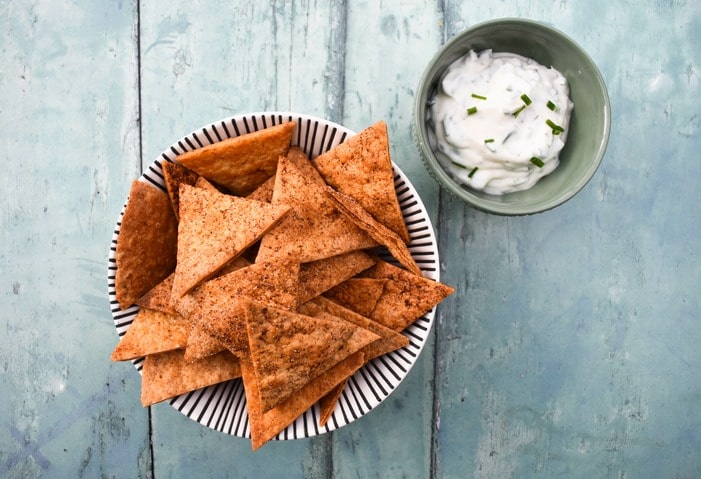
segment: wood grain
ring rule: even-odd
[[[150,471],[148,413],[133,401],[139,386],[138,376],[104,360],[117,340],[106,299],[106,242],[111,237],[115,216],[123,203],[130,179],[138,173],[137,56],[135,39],[136,11],[134,4],[106,5],[96,10],[91,2],[15,2],[1,6],[0,28],[3,32],[0,51],[0,139],[3,170],[0,181],[0,267],[2,334],[1,358],[3,406],[0,413],[0,477],[97,477],[118,472],[135,478]]]

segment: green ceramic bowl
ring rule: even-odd
[[[607,146],[611,119],[610,104],[605,84],[599,70],[585,51],[564,33],[539,22],[514,18],[505,18],[477,24],[450,39],[430,61],[419,83],[413,106],[413,134],[417,147],[428,170],[444,188],[479,210],[500,215],[528,215],[548,210],[565,202],[582,189],[593,176],[603,158]],[[571,98],[574,104],[566,145],[561,153],[559,166],[528,190],[498,196],[471,189],[458,183],[442,168],[429,143],[429,127],[426,122],[428,105],[446,68],[454,61],[471,50],[480,51],[488,49],[519,54],[533,59],[544,66],[551,66],[560,71],[568,80]]]

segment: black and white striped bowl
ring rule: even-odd
[[[408,346],[372,360],[350,378],[329,421],[322,427],[318,426],[319,412],[318,404],[310,408],[279,434],[276,439],[287,440],[314,436],[337,429],[358,419],[376,407],[394,391],[413,367],[429,336],[435,314],[434,308],[402,332],[410,341]],[[309,157],[313,158],[339,144],[354,134],[351,130],[330,121],[308,115],[286,112],[262,112],[239,115],[216,122],[195,131],[175,142],[150,164],[140,179],[165,190],[161,166],[164,161],[175,161],[177,156],[187,151],[288,121],[295,121],[297,125],[291,143],[302,148]],[[241,379],[236,379],[197,390],[171,399],[169,404],[188,417],[212,429],[235,436],[250,438],[250,433],[244,388]],[[411,239],[409,246],[410,252],[426,277],[439,281],[439,258],[434,231],[428,214],[416,190],[401,170],[393,163],[395,187]],[[112,314],[117,333],[121,337],[126,333],[138,310],[136,305],[121,311],[115,297],[116,249],[124,207],[115,226],[109,252],[108,267],[108,291]],[[142,370],[143,358],[133,362],[138,372]],[[379,251],[386,261],[395,262],[386,252]]]

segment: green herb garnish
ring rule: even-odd
[[[538,167],[541,168],[544,166],[544,163],[540,158],[536,157],[532,157],[529,161]]]
[[[467,116],[475,114],[477,111],[477,107],[474,107],[474,106],[467,109]]]
[[[479,95],[474,93],[472,93],[471,96],[473,98],[483,100],[487,100],[486,96]]]
[[[528,95],[524,93],[520,97],[525,104],[527,106],[531,104],[532,102]]]
[[[549,127],[551,127],[553,135],[558,135],[563,132],[564,132],[564,128],[556,124],[551,120],[547,118],[546,123]]]
[[[484,142],[485,144],[494,142],[495,141],[494,138],[488,138],[484,140]]]
[[[512,114],[514,117],[518,117],[518,116],[526,107],[526,105],[522,105],[522,106],[512,113]]]
[[[478,167],[474,167],[470,172],[468,175],[468,178],[472,178],[479,168]]]
[[[451,161],[452,164],[457,167],[463,169],[467,169],[467,167],[465,165],[458,163],[454,161]]]
[[[555,111],[557,107],[556,106],[552,101],[548,101],[546,105],[551,111]]]

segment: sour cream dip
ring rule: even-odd
[[[566,141],[573,104],[569,97],[569,88],[566,78],[557,70],[543,66],[531,59],[515,54],[486,50],[479,53],[471,51],[450,65],[443,76],[428,108],[429,140],[443,167],[459,182],[473,189],[496,195],[528,189],[558,166],[560,153]]]

